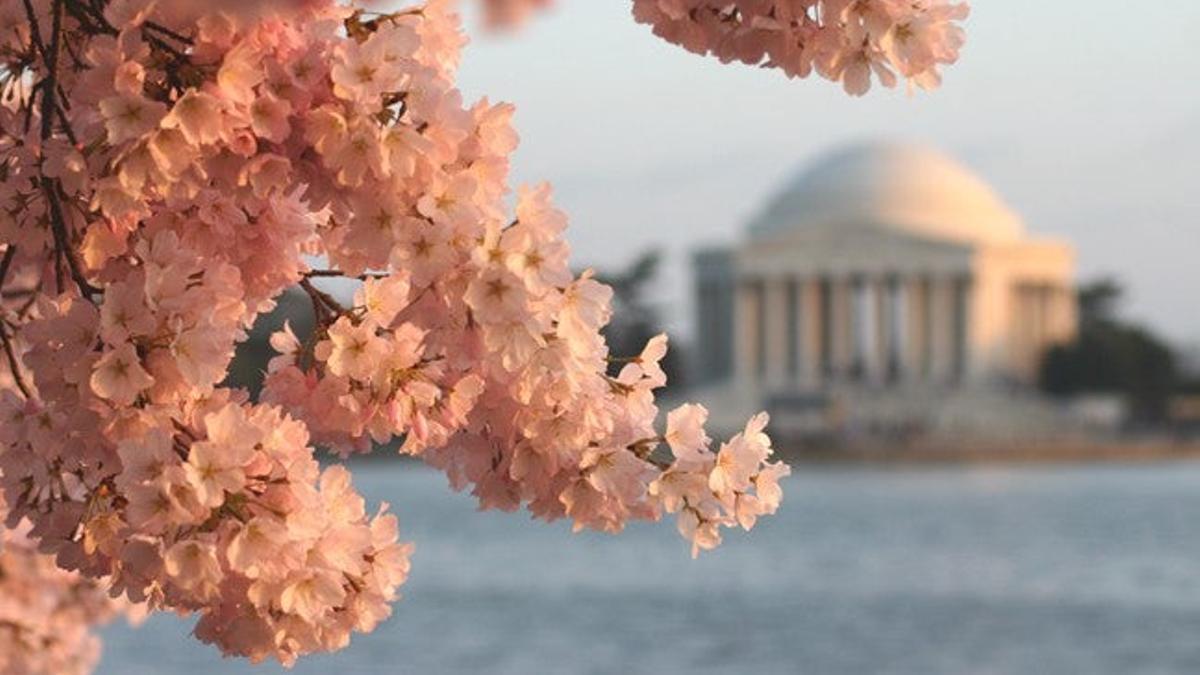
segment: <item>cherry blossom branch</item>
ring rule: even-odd
[[[189,57],[184,51],[179,49],[157,36],[144,32],[143,39],[152,46],[168,53],[176,63],[189,61]]]
[[[638,440],[627,446],[627,449],[642,460],[654,465],[661,470],[666,470],[670,468],[673,462],[669,459],[654,457],[655,451],[668,441],[664,436],[659,435]]]
[[[102,586],[81,576],[59,569],[53,556],[39,553],[27,526],[18,525],[15,529],[0,527],[0,596],[5,599],[0,605],[0,671],[8,673],[83,675],[91,671],[98,653],[98,640],[88,625],[107,622],[123,604],[108,598]],[[5,502],[0,498],[0,514],[7,511]]]
[[[334,269],[321,269],[317,270],[311,270],[303,274],[305,278],[335,278],[356,279],[360,281],[365,281],[369,279],[384,279],[389,277],[390,275],[386,273],[365,273],[353,276],[349,275],[342,271]]]
[[[310,280],[306,278],[302,278],[299,284],[312,300],[319,319],[324,315],[331,313],[336,316],[347,314],[350,311],[329,294],[313,285]]]
[[[739,61],[749,65],[778,68],[790,77],[806,77],[814,72],[830,80],[841,82],[845,90],[852,95],[866,94],[874,77],[883,87],[894,87],[902,80],[927,90],[940,85],[939,67],[955,62],[964,39],[959,24],[969,13],[968,5],[950,0],[925,0],[911,3],[876,0],[791,0],[787,2],[735,3],[724,0],[689,0],[683,12],[677,0],[633,0],[633,14],[638,22],[650,25],[656,35],[696,53],[710,54],[725,62]]]
[[[53,124],[56,114],[55,107],[58,94],[58,63],[63,37],[62,25],[63,11],[63,0],[53,0],[51,40],[47,50],[43,52],[43,61],[47,71],[44,80],[45,84],[42,93],[42,102],[41,139],[43,143],[51,138],[53,130]]]
[[[0,290],[4,287],[9,271],[17,253],[18,248],[14,243],[7,246],[3,259],[0,262]]]
[[[30,24],[31,43],[44,62],[46,58],[46,50],[45,45],[42,39],[39,23],[36,12],[32,5],[31,0],[23,0],[23,6],[25,10],[27,18]]]
[[[148,21],[142,24],[147,29],[153,30],[169,37],[177,41],[190,46],[194,44],[194,40],[187,36],[181,34],[153,21]]]
[[[0,333],[13,381],[0,396],[0,418],[16,427],[0,448],[0,510],[34,522],[34,543],[112,584],[114,594],[201,616],[194,634],[231,655],[284,662],[336,647],[381,622],[408,572],[408,553],[389,514],[369,516],[344,467],[318,467],[315,446],[348,455],[391,440],[474,488],[482,508],[528,508],[540,518],[570,517],[577,527],[618,532],[630,519],[679,514],[679,530],[697,551],[719,545],[721,528],[746,527],[778,508],[784,464],[773,462],[763,415],[713,452],[701,406],[671,410],[662,433],[654,392],[665,385],[666,337],[655,338],[638,357],[609,359],[602,332],[611,317],[612,291],[588,274],[574,275],[563,233],[568,218],[553,205],[549,187],[519,188],[515,206],[506,199],[516,137],[510,105],[463,101],[455,73],[465,39],[452,1],[386,14],[356,12],[356,3],[331,0],[183,0],[113,3],[102,0],[23,0],[29,23],[0,38],[0,48],[30,83],[0,130],[0,146],[20,148],[0,162],[1,177],[31,176],[30,184],[9,191],[0,262],[0,297],[20,297],[3,280],[37,278],[37,286]],[[767,54],[741,26],[776,23],[786,38],[798,21],[823,21],[838,62],[822,63],[830,75],[861,82],[861,42],[841,40],[866,24],[860,17],[766,16],[753,3],[687,0],[709,44],[763,60],[789,56],[794,40],[771,40]],[[318,326],[302,341],[287,327],[270,337],[276,352],[257,402],[224,386],[237,342],[279,295],[298,284],[311,300]],[[690,40],[694,26],[679,24],[678,0],[634,0],[635,11],[674,41]],[[946,61],[944,50],[927,56],[921,42],[889,56],[895,66]],[[921,11],[904,3],[858,0],[846,12],[883,10],[902,20]],[[341,302],[318,284],[325,278],[357,279],[354,302]],[[492,7],[516,11],[544,0],[485,0]],[[45,234],[34,250],[12,233]],[[308,255],[324,256],[330,269],[308,270]],[[21,415],[35,392],[44,415]],[[817,0],[774,5],[813,9]],[[881,31],[867,47],[891,44]],[[138,424],[117,423],[135,411]]]
[[[82,270],[82,264],[70,239],[59,195],[58,181],[42,176],[41,183],[43,192],[48,202],[50,213],[50,224],[56,247],[56,255],[66,260],[70,275],[84,297],[90,300],[103,291],[90,284]],[[61,290],[61,277],[58,282]]]
[[[45,153],[45,144],[53,137],[53,121],[61,112],[58,103],[59,90],[58,79],[58,70],[62,44],[65,39],[62,22],[66,0],[53,0],[51,38],[50,45],[43,53],[43,62],[47,70],[41,91],[41,130],[42,152]],[[89,283],[82,270],[82,265],[71,241],[60,198],[58,180],[47,177],[43,172],[40,178],[40,185],[49,210],[49,221],[56,247],[56,261],[65,260],[71,276],[84,297],[90,299],[101,291]],[[58,270],[58,282],[61,292],[62,280],[61,263],[56,263]],[[27,10],[32,12],[32,7],[26,1]],[[68,133],[74,139],[73,131]]]
[[[6,320],[0,327],[0,339],[3,343],[3,347],[15,385],[27,399],[32,398],[31,392],[24,380],[19,362],[9,336],[8,330],[4,327],[9,324]],[[3,259],[0,262],[0,292],[5,300],[11,297],[20,297],[3,290],[10,270],[19,249],[14,243],[7,246]]]
[[[39,281],[38,285],[30,291],[29,295],[25,303],[17,310],[16,315],[18,320],[24,320],[32,309],[42,290],[42,283]]]
[[[78,0],[67,0],[67,9],[78,22],[90,32],[107,35],[117,35],[118,31],[108,22],[101,11]]]
[[[7,327],[7,322],[3,322],[0,326],[0,340],[3,344],[3,350],[6,356],[9,368],[14,383],[27,400],[33,399],[32,392],[26,383],[23,376],[19,360],[16,354]]]

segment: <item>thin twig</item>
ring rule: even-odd
[[[32,5],[31,0],[23,0],[23,2],[27,17],[30,23],[32,41],[42,59],[46,60],[46,48],[41,36],[39,22],[37,18],[36,12]]]
[[[312,284],[310,280],[303,278],[299,284],[314,301],[314,305],[318,301],[331,313],[337,315],[342,315],[348,313],[348,310],[329,294],[323,291]]]
[[[73,126],[72,126],[62,105],[57,105],[55,106],[57,114],[61,121],[62,127],[73,147],[79,148],[79,142],[74,132]]]
[[[142,24],[144,28],[151,29],[170,37],[184,44],[193,45],[194,43],[193,39],[172,30],[158,23],[146,21]]]
[[[38,286],[30,291],[29,296],[24,305],[21,306],[17,311],[17,316],[18,320],[24,320],[36,302],[42,289],[41,281]]]
[[[100,8],[90,6],[86,3],[82,3],[77,0],[68,0],[68,6],[74,10],[72,13],[77,16],[81,12],[89,17],[99,32],[109,35],[116,36],[119,32],[107,19]]]
[[[0,340],[3,344],[3,349],[7,357],[9,368],[12,374],[13,381],[26,399],[33,399],[32,393],[25,381],[21,372],[21,366],[11,342],[10,337],[7,330],[0,326]]]
[[[385,273],[366,273],[355,276],[349,275],[342,271],[334,269],[323,269],[319,270],[311,270],[303,275],[308,278],[337,278],[356,279],[362,281],[369,279],[387,279],[389,275]]]
[[[51,227],[56,244],[66,261],[68,270],[72,278],[85,298],[90,299],[102,291],[90,284],[83,272],[82,264],[70,241],[59,195],[57,184],[49,178],[42,177],[42,187],[49,204],[51,219]]]
[[[9,271],[17,252],[17,246],[14,244],[9,244],[6,250],[2,261],[0,261],[0,290],[4,285]]]
[[[52,136],[58,90],[58,65],[62,36],[62,22],[63,0],[54,0],[53,8],[51,41],[48,50],[44,55],[44,62],[47,68],[46,83],[42,93],[42,102],[41,137],[43,144]]]
[[[56,265],[60,268],[64,259],[72,278],[83,295],[90,300],[99,291],[87,281],[82,265],[72,245],[59,194],[59,183],[42,174],[40,184],[48,207],[50,224],[56,247]],[[51,42],[44,60],[47,71],[41,95],[41,138],[44,154],[46,142],[53,136],[53,123],[56,115],[66,116],[58,105],[58,69],[63,39],[63,14],[66,0],[54,0]],[[74,134],[68,128],[68,136],[73,138]]]
[[[168,53],[172,58],[178,62],[188,62],[189,58],[187,54],[172,45],[161,38],[151,34],[143,33],[143,38],[147,43]]]

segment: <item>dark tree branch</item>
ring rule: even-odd
[[[0,340],[3,344],[3,347],[14,382],[26,399],[33,399],[33,394],[24,380],[21,370],[21,366],[12,344],[8,331],[2,326],[0,326]]]
[[[8,273],[17,253],[17,245],[9,244],[6,250],[3,258],[0,262],[0,289],[2,289],[7,279]]]
[[[313,301],[314,305],[314,309],[318,309],[318,320],[323,315],[327,316],[330,314],[337,316],[347,314],[349,310],[342,305],[332,296],[313,285],[309,279],[305,278],[300,281],[300,286],[310,297]]]
[[[54,0],[52,18],[51,40],[48,51],[44,52],[44,63],[47,69],[45,84],[41,93],[42,99],[41,138],[43,143],[52,137],[58,91],[58,64],[62,39],[63,0]]]
[[[153,22],[144,22],[143,27],[147,29],[153,30],[169,37],[189,46],[194,44],[193,38],[183,35],[157,23]]]
[[[337,278],[356,279],[362,281],[369,279],[384,279],[390,275],[383,273],[366,273],[355,276],[348,275],[342,271],[334,269],[323,269],[321,270],[311,270],[305,273],[303,277],[310,278]]]
[[[41,58],[45,61],[47,57],[45,44],[42,38],[38,19],[35,10],[32,5],[31,0],[23,0],[23,2],[27,17],[30,23],[31,31],[31,39]]]
[[[67,7],[74,18],[86,27],[89,31],[114,36],[120,34],[106,19],[101,11],[77,0],[67,0]]]
[[[61,116],[65,124],[66,116],[58,103],[59,94],[58,71],[62,45],[64,41],[63,18],[66,0],[54,0],[52,15],[52,30],[50,44],[45,54],[44,63],[47,70],[41,91],[41,130],[42,152],[45,153],[45,144],[53,137],[55,116]],[[60,269],[64,260],[72,278],[85,298],[91,299],[99,290],[91,285],[83,272],[83,267],[73,246],[61,202],[59,183],[43,174],[40,180],[40,186],[46,201],[50,225],[56,248],[56,264]],[[74,135],[67,124],[67,135],[74,140]]]

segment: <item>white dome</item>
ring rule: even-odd
[[[972,244],[991,244],[1017,241],[1024,236],[1023,224],[986,183],[960,163],[936,151],[924,147],[895,144],[872,144],[851,147],[825,156],[805,170],[781,192],[749,227],[753,237],[768,237],[791,231],[827,227],[869,227],[887,229],[925,238]]]

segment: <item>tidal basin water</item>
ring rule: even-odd
[[[476,513],[471,498],[450,492],[442,476],[410,464],[358,465],[356,482],[371,500],[389,500],[401,517],[404,537],[417,543],[412,575],[390,621],[340,654],[300,661],[297,674],[418,673],[888,673],[917,675],[982,673],[1200,673],[1200,464],[1003,468],[840,469],[800,467],[789,482],[782,511],[748,535],[729,535],[723,548],[694,562],[668,523],[634,527],[622,536],[572,535],[566,525],[533,523],[523,514]],[[279,667],[253,667],[220,657],[187,637],[193,622],[163,615],[134,630],[120,624],[106,631],[102,674],[278,673]]]

